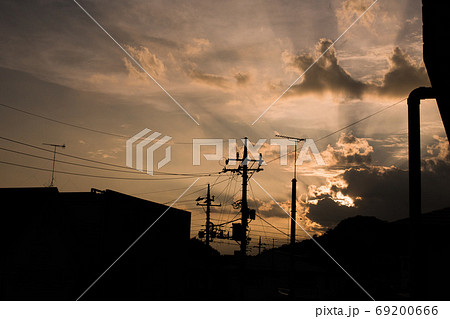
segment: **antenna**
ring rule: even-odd
[[[283,135],[277,134],[274,136],[284,138],[295,142],[295,147],[294,164],[294,179],[296,179],[296,168],[297,152],[297,148],[298,142],[305,141],[307,140],[304,138],[300,138]]]
[[[292,181],[292,187],[291,210],[291,235],[290,239],[291,249],[291,273],[294,273],[295,265],[295,246],[294,248],[296,237],[296,199],[297,181],[296,177],[297,173],[296,169],[297,159],[297,150],[298,142],[307,140],[304,138],[300,138],[276,134],[277,137],[279,137],[294,141],[295,143],[294,167],[294,175]],[[292,284],[290,291],[290,295],[293,296],[294,294],[294,287]]]
[[[58,144],[43,143],[43,145],[50,146],[51,146],[54,148],[53,151],[53,157],[52,170],[51,181],[49,187],[53,187],[54,185],[55,177],[54,179],[55,168],[56,150],[57,147],[61,148],[65,148],[66,147],[65,144],[60,145]]]

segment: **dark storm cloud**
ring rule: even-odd
[[[383,78],[382,86],[378,87],[379,94],[383,95],[398,96],[406,96],[415,88],[421,86],[429,85],[428,75],[424,66],[417,66],[406,53],[397,47],[394,50],[393,54],[390,59],[390,68]]]
[[[319,200],[318,205],[313,205],[309,208],[309,212],[307,215],[308,218],[314,222],[318,223],[326,228],[330,228],[336,226],[338,222],[351,216],[356,216],[355,208],[342,205],[339,205],[330,198],[326,196],[326,198]]]
[[[291,91],[295,94],[300,95],[312,93],[321,94],[329,92],[349,98],[361,98],[366,88],[366,84],[360,81],[353,79],[350,74],[339,65],[335,50],[332,46],[304,76],[301,83],[292,87]],[[310,54],[300,54],[293,58],[292,64],[302,72],[308,69],[309,66],[312,65],[317,58]],[[332,42],[322,38],[316,48],[317,52],[321,53],[331,46]]]
[[[330,197],[322,194],[318,204],[310,206],[308,218],[327,227],[332,227],[345,218],[357,215],[374,216],[383,220],[391,221],[408,217],[408,171],[395,168],[381,168],[373,167],[367,168],[349,169],[341,176],[348,186],[339,190],[345,195],[355,198],[362,198],[355,200],[355,207],[349,207],[341,205]],[[447,182],[450,177],[450,162],[438,161],[433,166],[433,171],[427,170],[422,172],[423,190],[423,212],[429,212],[436,209],[450,206],[447,189]]]
[[[331,181],[327,191],[322,191],[318,187],[309,192],[309,200],[317,200],[317,206],[313,203],[309,205],[308,218],[326,227],[332,227],[345,218],[357,215],[372,216],[389,221],[408,217],[408,171],[393,166],[391,167],[372,166],[368,164],[347,169]],[[434,141],[426,147],[426,152],[423,152],[422,171],[422,211],[426,212],[450,206],[447,183],[450,178],[450,145],[445,137],[434,136]],[[354,200],[354,207],[345,206],[339,201],[339,192],[344,196],[348,196]],[[350,136],[344,140],[357,145],[357,138]]]
[[[362,99],[365,94],[374,94],[383,96],[405,97],[415,88],[429,84],[428,77],[425,67],[417,65],[409,56],[409,55],[397,46],[389,59],[390,66],[379,84],[368,82],[364,82],[353,78],[339,63],[335,49],[332,46],[303,77],[300,83],[292,87],[291,94],[298,95],[331,93],[331,94],[350,99]],[[321,53],[331,46],[331,40],[321,39],[319,43],[316,47],[316,55],[308,54],[299,54],[292,58],[291,65],[303,72],[309,68]]]
[[[333,200],[329,196],[320,200],[317,205],[311,205],[309,211],[308,218],[327,227],[333,227],[341,220],[355,215],[372,216],[385,220],[394,220],[407,217],[408,203],[408,172],[393,168],[389,169],[369,168],[348,169],[348,170],[340,176],[346,182],[348,186],[339,190],[344,194],[353,198],[362,198],[355,200],[355,207],[344,206]]]

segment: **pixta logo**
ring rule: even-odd
[[[193,165],[201,165],[201,154],[208,161],[218,161],[224,158],[224,147],[225,141],[222,139],[193,139]],[[295,161],[295,165],[299,166],[307,162],[315,161],[317,166],[322,166],[326,165],[313,139],[304,139],[303,143],[299,149],[298,155]],[[281,139],[270,139],[269,145],[273,148],[277,148],[279,151],[279,155],[277,159],[280,159],[280,165],[284,166],[288,164],[288,147],[295,146],[295,142],[291,140]],[[267,139],[260,139],[254,144],[248,141],[248,153],[250,157],[257,159],[260,157],[261,150],[266,146],[267,148]],[[230,139],[227,141],[228,147],[228,157],[233,158],[237,151],[237,139]],[[202,146],[214,147],[215,151],[214,153],[204,154],[201,150]],[[231,165],[236,165],[236,161],[232,161]],[[265,154],[261,154],[263,158]]]
[[[146,128],[126,141],[126,165],[129,167],[134,167],[140,171],[144,171],[144,157],[146,157],[146,174],[153,175],[154,158],[153,154],[156,150],[173,138],[169,136],[164,136],[155,141],[154,140],[162,135],[160,132],[153,132],[152,134],[148,135],[151,131],[150,129]],[[171,147],[170,145],[165,148],[165,157],[157,163],[157,169],[161,168],[171,161]],[[137,142],[136,146],[135,167],[133,164],[133,146]],[[144,155],[144,151],[146,151],[146,155]]]
[[[146,128],[126,141],[126,165],[140,171],[144,171],[144,162],[146,158],[146,173],[150,175],[154,175],[154,152],[173,138],[169,136],[160,137],[162,134],[158,132],[154,132],[150,134],[151,130]],[[226,141],[222,139],[192,139],[192,153],[193,165],[197,166],[201,165],[201,159],[209,161],[219,161],[224,159],[224,155],[228,155],[229,158],[233,158],[238,152],[238,140],[234,139],[229,139]],[[260,139],[255,143],[247,142],[247,149],[249,158],[259,159],[262,165],[266,165],[263,152],[264,149],[271,149],[271,151],[280,155],[270,161],[279,160],[280,165],[284,166],[288,165],[288,155],[293,153],[288,151],[288,147],[297,146],[292,140],[280,139]],[[298,151],[295,155],[295,165],[299,166],[307,162],[313,161],[319,166],[326,165],[317,147],[312,139],[304,139]],[[165,150],[165,157],[157,163],[157,169],[161,168],[171,161],[171,147],[169,144]],[[240,164],[235,160],[230,160],[229,165],[235,165]],[[208,147],[208,153],[203,152],[201,147]],[[210,154],[212,146],[214,148],[214,152]],[[135,145],[135,153],[133,148]],[[245,139],[242,139],[243,144]],[[226,143],[228,147],[225,147]]]

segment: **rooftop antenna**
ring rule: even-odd
[[[298,142],[304,141],[306,140],[305,138],[301,138],[293,137],[277,134],[276,133],[276,137],[284,138],[295,142],[295,149],[294,160],[295,158],[294,167],[294,177],[293,181],[296,180],[296,168],[297,152],[297,148]]]
[[[53,187],[54,185],[55,177],[54,179],[55,167],[56,151],[57,147],[61,148],[65,148],[66,147],[65,144],[60,145],[58,144],[43,143],[43,145],[50,146],[54,147],[53,148],[53,157],[52,170],[51,181],[49,187]]]
[[[291,210],[291,230],[290,234],[291,256],[291,273],[294,273],[295,269],[295,253],[294,248],[296,237],[296,199],[297,181],[296,177],[297,173],[296,167],[297,157],[297,150],[298,142],[305,141],[305,138],[300,138],[276,134],[277,137],[284,138],[295,142],[294,168],[294,175],[292,181],[292,187]],[[290,293],[291,297],[294,297],[294,286],[291,280],[291,285]]]

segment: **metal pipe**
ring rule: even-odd
[[[421,212],[421,167],[420,136],[420,101],[424,99],[430,99],[435,97],[433,89],[429,87],[420,87],[413,90],[408,97],[407,101],[408,105],[408,132],[409,154],[409,193],[410,217],[413,218],[420,216]]]
[[[421,200],[421,153],[420,130],[420,104],[421,100],[435,98],[435,94],[433,89],[429,87],[420,87],[413,90],[410,94],[407,100],[408,106],[408,127],[409,159],[409,205],[410,227],[410,282],[411,298],[417,300],[422,299],[426,291],[426,282],[423,275],[425,266],[422,253],[421,242],[419,238],[420,230],[420,222],[422,201]]]

